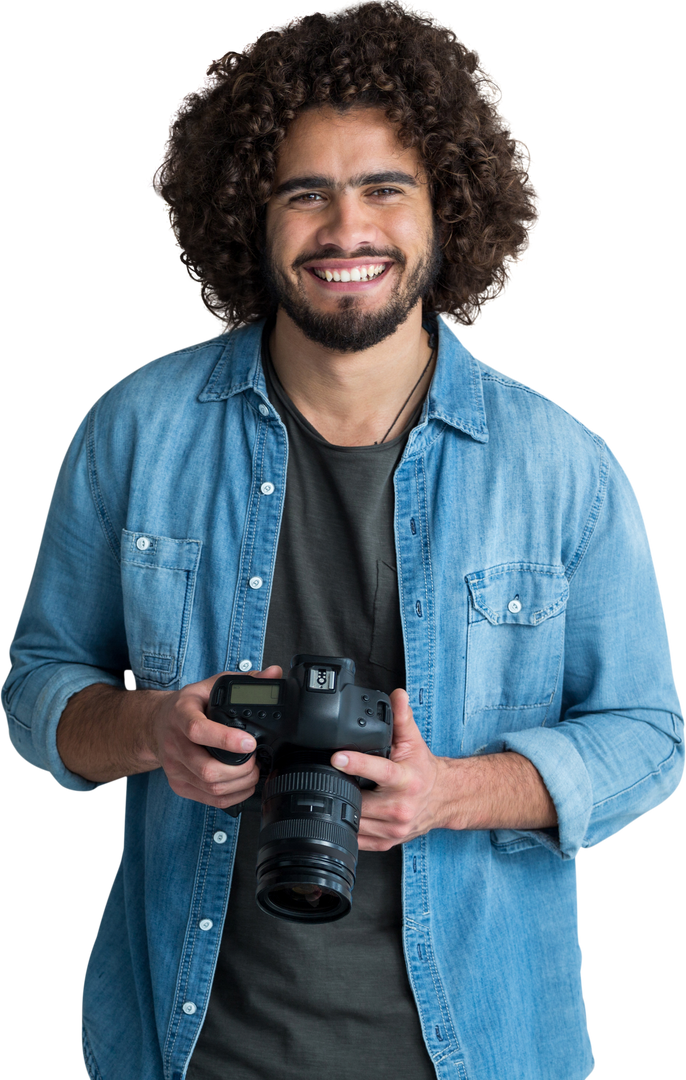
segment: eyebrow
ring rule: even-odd
[[[415,188],[419,186],[418,182],[414,176],[402,171],[385,171],[385,172],[361,174],[353,177],[348,181],[342,183],[335,180],[331,177],[320,175],[294,177],[285,181],[276,188],[273,194],[278,195],[287,194],[297,190],[324,188],[330,190],[341,190],[347,186],[357,188],[372,185],[382,185],[399,184]]]

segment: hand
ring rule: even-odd
[[[253,794],[260,774],[254,756],[239,766],[227,765],[214,758],[204,747],[210,746],[236,753],[246,753],[256,748],[255,739],[246,732],[209,720],[206,712],[212,688],[219,674],[200,682],[187,685],[180,691],[160,695],[152,718],[151,741],[157,762],[164,770],[173,791],[180,796],[219,808],[225,808],[242,802]],[[282,669],[277,666],[272,666],[253,674],[255,678],[282,678]]]
[[[376,781],[378,790],[362,792],[362,813],[358,838],[360,849],[381,851],[425,833],[435,827],[445,827],[444,775],[448,760],[433,755],[421,735],[414,720],[407,692],[399,688],[391,694],[394,722],[392,749],[390,759],[349,751],[335,753],[330,762],[342,772]]]

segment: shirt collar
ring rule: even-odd
[[[464,432],[479,442],[488,442],[488,436],[481,381],[481,373],[478,363],[462,345],[443,319],[438,321],[438,351],[436,367],[419,425],[429,420],[439,420]],[[240,392],[251,389],[267,400],[266,387],[261,361],[261,340],[265,320],[239,328],[228,335],[225,348],[198,400],[202,402],[224,400]]]

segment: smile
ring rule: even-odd
[[[355,266],[348,269],[340,268],[312,267],[308,268],[313,274],[322,280],[329,282],[357,282],[371,281],[381,276],[392,264],[388,263],[372,264]]]

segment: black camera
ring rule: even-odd
[[[340,749],[390,757],[392,739],[392,708],[387,694],[354,685],[355,663],[346,658],[297,654],[285,679],[261,679],[233,674],[221,676],[213,686],[209,707],[210,720],[248,731],[257,741],[257,759],[263,773],[268,772],[264,783],[256,873],[256,901],[265,912],[286,920],[318,922],[338,920],[351,910],[358,854],[357,836],[361,810],[361,785],[356,778],[343,774],[330,765],[331,754]],[[240,765],[252,755],[238,754],[207,747],[215,757],[228,765]],[[230,807],[228,812],[236,815],[241,807]]]

